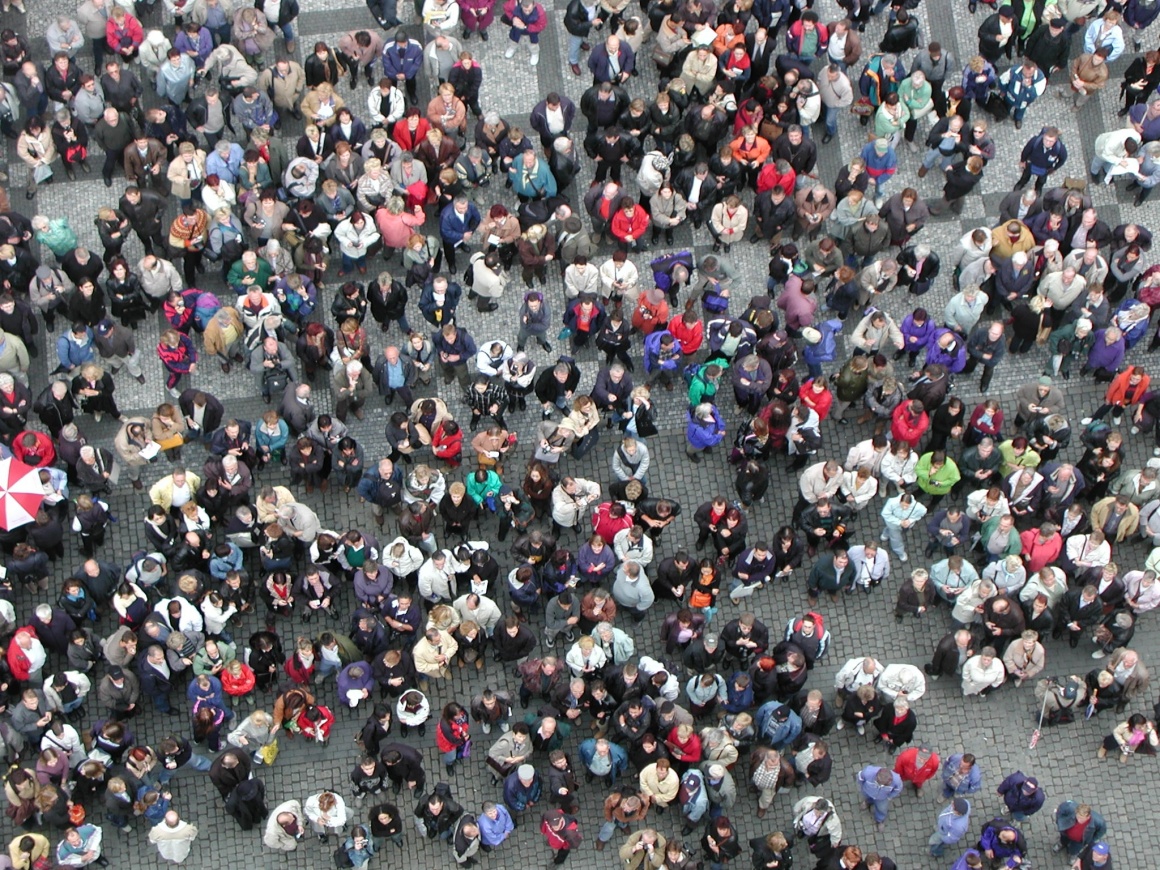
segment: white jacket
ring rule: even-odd
[[[298,823],[300,831],[304,833],[305,823],[300,802],[296,800],[289,800],[275,807],[268,817],[263,838],[263,842],[266,847],[279,851],[289,852],[296,850],[299,840],[287,833],[277,821],[279,814],[286,813],[293,815]]]
[[[976,655],[967,660],[963,667],[961,684],[963,696],[968,696],[978,694],[988,687],[998,688],[1006,680],[1006,670],[999,656],[994,656],[989,667],[985,666],[981,655]]]
[[[402,579],[418,570],[423,566],[425,558],[421,551],[407,542],[406,538],[399,536],[382,549],[381,558],[381,564],[385,567],[398,579]],[[396,558],[392,552],[396,544],[402,544],[405,548],[402,554]]]
[[[349,217],[338,225],[335,230],[335,236],[339,243],[341,253],[352,258],[366,257],[369,248],[379,240],[380,236],[373,221],[368,218],[364,220],[361,231],[354,226]]]
[[[601,492],[600,486],[593,481],[581,478],[573,478],[577,486],[577,491],[574,495],[566,492],[562,484],[558,484],[552,491],[551,500],[552,517],[561,527],[572,528],[580,526],[583,518],[587,515],[590,506],[600,498]]]
[[[861,686],[866,685],[874,686],[883,672],[883,667],[880,662],[874,660],[875,667],[873,673],[866,673],[863,666],[866,657],[856,657],[848,660],[837,673],[834,679],[834,687],[850,693],[856,692]]]
[[[904,696],[908,701],[912,702],[922,697],[926,687],[925,678],[920,668],[907,664],[893,664],[886,667],[879,678],[877,685],[878,690],[887,702],[892,703],[903,691],[907,692]]]

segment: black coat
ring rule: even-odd
[[[248,831],[261,824],[269,813],[265,799],[265,786],[261,779],[248,779],[234,786],[226,798],[225,803],[226,812],[236,819],[242,830]]]
[[[882,711],[874,723],[879,734],[885,734],[891,737],[892,744],[896,747],[904,745],[912,740],[917,724],[917,719],[913,710],[908,710],[904,719],[899,724],[894,722],[895,715],[893,705],[885,705]]]

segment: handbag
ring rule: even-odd
[[[344,847],[340,846],[334,853],[334,863],[337,868],[350,868],[354,866],[353,862]]]
[[[33,171],[33,176],[36,183],[43,183],[53,178],[53,171],[50,165],[46,164],[40,164],[35,167]]]
[[[263,746],[258,750],[258,754],[264,764],[268,765],[272,765],[275,761],[279,753],[279,745],[276,738],[269,743]]]
[[[875,110],[869,98],[867,97],[861,97],[850,106],[850,112],[861,117],[867,117],[874,113]]]
[[[673,52],[664,49],[658,45],[654,45],[651,54],[652,60],[660,67],[666,67],[671,64],[675,56]]]

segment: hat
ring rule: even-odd
[[[508,485],[502,485],[499,491],[499,496],[501,497],[515,494],[512,487]]]
[[[124,673],[121,667],[117,666],[113,666],[108,669],[108,676],[114,680],[120,680],[124,678]]]
[[[1102,841],[1099,841],[1092,846],[1092,853],[1096,855],[1107,856],[1109,853],[1109,847],[1107,843]]]
[[[969,811],[969,804],[967,800],[963,798],[955,798],[952,805],[955,813],[959,815],[966,815]]]
[[[784,704],[780,704],[771,712],[771,718],[778,723],[783,723],[789,720],[790,708]]]
[[[715,648],[718,643],[718,636],[712,633],[708,633],[703,636],[703,645],[706,647],[710,647]]]
[[[97,331],[103,333],[110,332],[114,329],[114,325],[113,321],[107,318],[104,318],[96,324]]]
[[[890,147],[887,139],[883,138],[879,138],[874,141],[874,148],[876,153],[880,155],[886,154]]]
[[[802,337],[807,344],[814,345],[818,344],[822,339],[822,335],[820,331],[813,327],[805,327],[802,331]]]
[[[1059,28],[1061,29],[1067,27],[1067,20],[1062,17],[1057,17],[1050,20],[1049,26],[1053,28]]]
[[[1051,377],[1046,375],[1042,375],[1038,380],[1038,384],[1041,386],[1048,386],[1048,387],[1053,385],[1053,381]]]
[[[52,275],[52,271],[49,267],[41,265],[36,269],[35,276],[42,281],[47,279]]]
[[[520,780],[530,780],[534,778],[535,774],[535,768],[529,764],[521,764],[517,769],[517,775]]]
[[[1037,780],[1034,778],[1027,778],[1022,785],[1022,791],[1026,794],[1033,794],[1037,789]]]
[[[788,333],[784,330],[778,330],[772,334],[773,341],[778,344],[782,344],[788,341]]]

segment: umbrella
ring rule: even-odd
[[[39,476],[38,469],[12,458],[0,459],[0,528],[10,530],[33,522],[44,497],[44,491]]]

